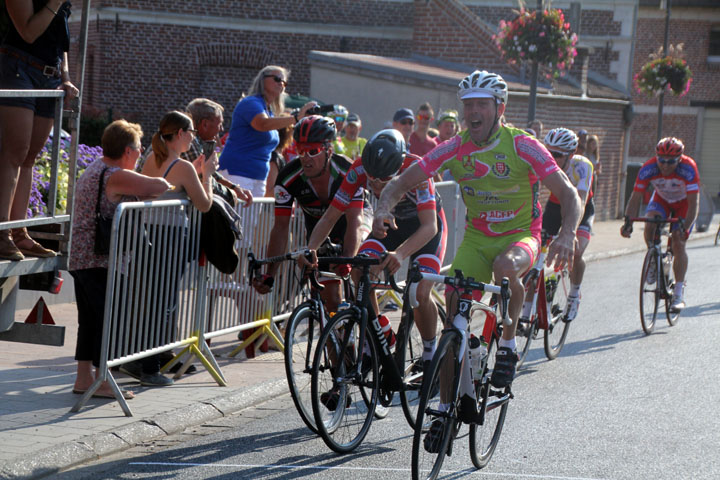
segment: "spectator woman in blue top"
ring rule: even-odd
[[[247,96],[240,100],[234,110],[229,135],[220,159],[220,173],[226,178],[242,187],[252,191],[254,197],[264,197],[271,155],[278,145],[279,141],[278,129],[294,125],[317,102],[308,102],[297,112],[289,116],[279,116],[284,110],[285,89],[289,72],[283,67],[270,65],[263,68],[254,79]]]

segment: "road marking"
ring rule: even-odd
[[[130,462],[129,465],[161,466],[182,467],[194,466],[195,467],[215,467],[238,468],[256,468],[277,469],[300,470],[335,470],[358,471],[376,471],[381,472],[385,471],[406,472],[410,472],[409,468],[394,468],[354,467],[322,466],[275,465],[245,464],[184,463],[176,462]],[[529,474],[490,472],[483,472],[472,468],[467,469],[453,470],[442,469],[442,473],[473,473],[477,475],[541,479],[564,480],[607,480],[607,479],[583,477]]]

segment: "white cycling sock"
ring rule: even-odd
[[[431,360],[436,350],[436,337],[431,338],[433,339],[427,340],[423,339],[423,346],[422,361]]]
[[[439,403],[438,408],[439,411],[441,412],[445,412],[449,411],[451,403]]]
[[[674,288],[674,295],[681,298],[683,297],[684,289],[684,282],[677,282]]]
[[[523,318],[529,319],[532,309],[532,305],[533,305],[532,301],[525,301],[522,307],[522,311],[520,317]]]
[[[581,286],[580,285],[576,285],[571,283],[571,286],[568,296],[575,296],[579,297],[580,290]]]
[[[516,341],[514,336],[511,340],[507,340],[501,337],[498,341],[498,347],[504,347],[509,348],[513,351],[516,351]]]

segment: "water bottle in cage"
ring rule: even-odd
[[[469,354],[473,380],[477,381],[482,379],[482,366],[488,352],[487,349],[487,345],[482,337],[479,339],[472,333],[469,340]]]

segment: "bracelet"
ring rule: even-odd
[[[53,13],[54,16],[57,16],[58,11],[54,11],[47,5],[49,4],[45,4],[45,8],[46,8]]]

